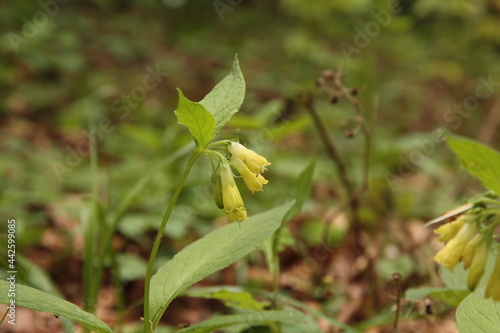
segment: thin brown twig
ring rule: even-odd
[[[393,325],[393,333],[398,333],[398,327],[399,317],[401,302],[401,283],[402,275],[398,273],[394,273],[392,277],[393,277],[393,280],[396,284],[396,310],[395,317]]]
[[[352,191],[353,187],[350,181],[347,176],[346,167],[339,153],[337,148],[334,144],[329,135],[324,123],[320,118],[317,112],[312,96],[308,96],[308,100],[306,104],[308,112],[309,112],[318,131],[327,153],[332,160],[333,160],[338,172],[339,178],[346,190]]]
[[[340,97],[344,99],[352,105],[356,110],[365,142],[364,148],[365,148],[363,160],[363,167],[362,180],[360,188],[360,192],[364,192],[368,189],[369,173],[370,160],[371,146],[371,133],[367,125],[362,107],[358,100],[354,98],[351,94],[353,90],[349,90],[342,84],[341,79],[343,72],[339,70],[338,74],[334,76],[333,84],[335,88],[339,91]]]
[[[353,197],[354,189],[352,184],[348,177],[345,164],[340,155],[337,148],[331,139],[326,128],[317,111],[315,106],[313,96],[307,95],[306,108],[313,120],[313,122],[318,131],[319,135],[328,155],[333,162],[337,170],[338,175],[348,199],[347,203],[348,203],[352,213],[352,227],[356,229],[359,228],[359,215],[358,213],[359,201]]]
[[[345,87],[341,80],[344,73],[340,68],[336,74],[330,71],[325,71],[322,76],[318,80],[319,88],[329,93],[333,103],[335,103],[340,99],[344,99],[353,106],[357,115],[356,119],[364,136],[364,149],[362,177],[360,186],[356,189],[348,176],[345,164],[341,157],[337,148],[331,139],[327,130],[316,109],[313,96],[310,94],[306,96],[305,105],[313,120],[328,155],[336,167],[339,178],[346,193],[347,198],[346,202],[341,205],[342,210],[349,207],[352,214],[352,223],[351,227],[355,230],[360,230],[359,210],[360,204],[360,198],[364,192],[368,189],[371,146],[371,134],[364,117],[364,113],[361,105],[357,99],[352,96],[353,90]],[[323,234],[323,238],[327,239],[329,232],[330,224],[326,223]]]

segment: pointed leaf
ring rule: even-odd
[[[457,155],[464,166],[470,173],[480,179],[485,187],[496,192],[500,196],[500,153],[485,145],[474,140],[458,136],[448,136],[447,140],[449,145]]]
[[[229,75],[224,78],[220,83],[216,85],[210,93],[206,95],[204,99],[200,102],[213,116],[215,120],[215,129],[214,134],[217,134],[222,127],[239,109],[244,99],[245,91],[245,82],[238,61],[237,57],[235,57],[232,69]]]
[[[180,89],[178,89],[179,99],[177,110],[175,112],[179,123],[185,125],[189,129],[194,140],[198,148],[203,149],[210,143],[214,135],[214,118],[210,112],[208,112],[202,104],[190,101],[185,97]]]
[[[249,253],[260,245],[275,232],[293,203],[291,202],[254,216],[244,222],[230,224],[211,232],[188,246],[175,255],[173,259],[159,269],[151,279],[150,300],[150,308],[153,325],[156,326],[170,302],[187,288],[210,274],[228,266]]]
[[[209,333],[221,328],[227,327],[238,324],[263,324],[267,322],[274,322],[286,325],[292,325],[303,333],[306,329],[308,332],[311,327],[316,327],[315,323],[301,312],[294,310],[288,310],[284,311],[275,311],[253,312],[243,314],[220,316],[222,317],[215,317],[200,323],[178,331],[177,333]],[[322,332],[318,329],[314,332]]]
[[[77,322],[90,329],[96,332],[109,333],[113,333],[112,329],[92,314],[84,311],[74,304],[49,294],[27,286],[16,284],[15,289],[15,301],[16,306],[22,306],[36,311],[52,313],[58,316],[67,318]],[[4,280],[0,280],[0,303],[9,304],[10,300],[6,291],[10,289],[10,283]]]
[[[294,191],[294,195],[295,203],[287,214],[285,221],[291,219],[301,211],[302,207],[309,197],[311,192],[314,171],[315,169],[315,161],[311,161],[307,167],[302,171],[295,181]]]
[[[248,292],[244,291],[236,291],[228,289],[220,288],[216,290],[212,290],[201,288],[196,288],[188,290],[183,294],[191,297],[196,297],[212,299],[217,299],[223,301],[226,306],[230,307],[234,307],[247,310],[262,311],[271,304],[268,302],[260,302],[254,299],[252,294]]]
[[[47,273],[41,268],[29,259],[21,254],[17,254],[16,260],[20,267],[27,272],[25,279],[25,283],[41,291],[43,291],[53,295],[57,297],[62,297],[62,295]],[[64,332],[73,332],[75,331],[73,322],[67,318],[61,317],[60,319]]]

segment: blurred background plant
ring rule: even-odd
[[[498,148],[500,68],[496,65],[499,59],[500,2],[493,0],[440,2],[436,0],[392,1],[345,0],[312,3],[301,0],[284,0],[273,2],[168,0],[152,2],[107,0],[82,3],[49,1],[0,3],[0,51],[1,185],[0,210],[3,219],[14,216],[18,222],[18,251],[42,268],[66,298],[80,304],[83,248],[80,215],[96,178],[90,166],[88,119],[101,123],[101,129],[93,134],[99,151],[99,205],[114,211],[142,174],[192,140],[177,124],[173,111],[177,102],[176,87],[181,87],[188,98],[198,102],[227,72],[227,65],[237,52],[248,88],[242,110],[226,125],[223,135],[234,138],[240,129],[240,140],[271,160],[270,185],[261,195],[244,198],[250,215],[274,207],[278,197],[288,197],[291,181],[315,159],[313,191],[302,212],[282,230],[280,285],[295,297],[345,321],[365,327],[387,324],[392,315],[368,322],[381,308],[363,309],[359,301],[359,289],[389,308],[395,294],[392,273],[402,274],[401,288],[440,283],[430,256],[440,245],[422,223],[462,203],[462,198],[483,191],[479,183],[463,173],[449,149],[442,142],[442,129],[474,138]],[[323,69],[343,69],[345,86],[357,88],[357,98],[368,113],[372,139],[369,191],[363,196],[359,215],[372,252],[353,263],[342,260],[349,219],[344,213],[331,218],[341,202],[340,184],[306,110],[295,103],[297,94],[313,90]],[[113,241],[125,305],[139,301],[146,256],[166,203],[184,163],[172,162],[156,170],[126,210]],[[213,204],[207,180],[209,166],[200,162],[193,171],[166,231],[167,243],[158,256],[165,258],[227,220]],[[353,176],[363,174],[363,143],[361,135],[351,138],[344,136],[352,118],[352,107],[343,101],[331,106],[331,96],[318,94],[315,105]],[[271,282],[260,255],[255,255],[209,278],[205,284],[237,284],[241,286],[267,286]],[[165,318],[165,323],[176,325],[200,321],[212,312],[227,311],[216,301],[186,298],[175,301]],[[107,271],[97,307],[102,319],[116,320],[113,274]],[[437,324],[426,319],[406,323],[443,332],[453,323],[452,313],[444,312]],[[335,254],[309,268],[304,261],[323,245],[335,250]],[[376,257],[377,282],[363,279],[364,267]],[[323,225],[331,225],[326,245],[322,240]],[[129,321],[138,319],[140,307],[126,314]],[[414,307],[407,313],[419,314]],[[450,307],[439,303],[437,309]],[[307,280],[314,275],[321,280]]]

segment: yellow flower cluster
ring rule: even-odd
[[[250,150],[237,142],[233,142],[227,147],[231,155],[231,162],[243,179],[244,183],[251,192],[261,191],[263,186],[269,182],[261,175],[266,169],[265,167],[271,164],[265,158]],[[236,185],[230,165],[226,161],[222,161],[220,167],[220,175],[222,191],[222,198],[223,206],[229,218],[230,222],[241,222],[248,218],[246,209],[240,193]]]
[[[477,225],[473,220],[470,215],[465,214],[460,216],[451,223],[447,223],[435,230],[435,233],[439,235],[439,240],[447,243],[445,247],[437,253],[433,260],[451,270],[461,261],[464,263],[464,268],[469,270],[467,285],[469,290],[474,291],[478,285],[485,271],[486,264],[490,250],[490,243],[484,235],[479,232]],[[485,298],[491,298],[495,301],[500,301],[500,252],[497,256],[495,267],[493,272],[489,278],[485,293]]]

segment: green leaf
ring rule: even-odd
[[[122,280],[129,281],[140,279],[144,278],[147,266],[147,262],[141,257],[135,254],[129,253],[121,253],[116,256],[118,267],[118,271]]]
[[[260,302],[256,301],[250,293],[245,291],[237,291],[217,288],[217,290],[211,290],[204,288],[195,288],[185,292],[184,295],[192,297],[196,297],[213,299],[217,299],[223,301],[226,306],[231,307],[235,307],[247,310],[262,311],[272,303],[266,302]]]
[[[309,197],[312,185],[312,180],[316,162],[312,161],[297,177],[294,184],[294,188],[292,193],[292,197],[295,201],[295,203],[285,216],[284,221],[288,221],[300,212],[303,205]],[[274,257],[278,254],[274,253],[280,250],[280,247],[283,246],[284,235],[285,231],[281,228],[273,237],[268,239],[264,244],[263,249],[267,264],[271,272],[277,272],[279,261]]]
[[[77,322],[90,329],[96,332],[113,333],[112,329],[92,314],[84,311],[74,304],[49,294],[27,286],[16,284],[15,293],[16,306],[22,306],[36,311],[52,313],[58,316],[67,318]],[[0,292],[0,303],[7,304],[11,303],[7,292]],[[0,290],[7,291],[10,287],[10,283],[4,280],[0,280]]]
[[[316,318],[324,321],[335,327],[340,327],[345,333],[358,333],[359,331],[348,325],[340,322],[330,315],[323,314],[320,310],[314,308],[304,303],[282,293],[277,296],[280,301],[300,310]],[[222,290],[227,290],[233,292],[242,292],[247,290],[239,286],[229,285],[217,285],[219,286],[201,287],[191,288],[183,294],[190,297],[202,297],[205,295],[210,294]],[[257,288],[248,290],[249,293],[267,298],[268,299],[275,299],[276,295],[272,292],[265,291],[257,286]],[[392,311],[390,314],[392,320],[393,315]]]
[[[407,289],[404,295],[404,299],[411,301],[418,301],[423,299],[433,292],[445,290],[449,290],[447,288],[439,287],[423,287],[421,288],[413,288]]]
[[[61,298],[62,295],[50,278],[48,274],[41,268],[25,256],[18,254],[16,258],[17,263],[22,269],[26,271],[25,283],[37,289],[48,293]],[[74,332],[74,325],[72,321],[66,318],[61,317],[61,322],[64,332]]]
[[[471,292],[467,289],[463,290],[451,289],[447,289],[443,288],[443,290],[438,290],[430,293],[429,296],[435,299],[440,300],[448,304],[453,307],[457,307]]]
[[[295,182],[294,191],[294,195],[295,203],[287,214],[285,220],[291,219],[301,211],[302,207],[309,197],[311,192],[313,176],[315,168],[315,161],[311,161],[309,165],[305,168],[297,178]]]
[[[186,247],[175,255],[173,259],[159,269],[151,279],[150,300],[150,309],[153,326],[156,326],[170,302],[187,288],[210,274],[226,267],[249,253],[260,245],[276,231],[293,202],[291,202],[254,216],[244,222],[229,224],[210,233]]]
[[[203,98],[200,102],[213,116],[215,120],[215,128],[214,135],[217,134],[222,127],[239,109],[244,99],[245,91],[245,82],[238,61],[237,57],[235,57],[232,69],[229,75],[224,78],[221,82],[214,87],[212,91]]]
[[[395,272],[399,273],[403,276],[410,276],[418,267],[417,263],[413,260],[411,256],[406,254],[402,254],[398,257],[389,259],[384,257],[378,259],[375,266],[377,273],[381,278],[385,280],[389,280]]]
[[[456,307],[470,294],[470,290],[456,289],[450,289],[443,287],[426,287],[422,288],[412,288],[407,290],[404,299],[412,301],[417,301],[429,296],[435,299],[443,301],[451,306]]]
[[[484,295],[483,292],[476,292],[468,296],[460,305],[457,309],[456,314],[457,327],[460,333],[494,332],[498,332],[500,325],[500,303],[494,301],[490,299],[484,299]]]
[[[292,325],[297,328],[304,328],[300,331],[308,330],[312,326],[316,326],[312,320],[304,315],[303,313],[295,310],[287,310],[285,311],[275,311],[253,312],[243,314],[220,316],[222,317],[215,317],[200,323],[178,331],[177,333],[209,333],[221,328],[239,324],[255,323],[256,324],[270,322],[280,323],[286,325]],[[315,332],[321,332],[319,329]]]
[[[200,103],[193,102],[184,97],[182,91],[178,88],[179,98],[178,106],[175,112],[179,123],[185,125],[189,129],[194,140],[198,148],[203,149],[208,145],[214,136],[214,116]]]
[[[485,187],[496,192],[500,196],[500,153],[489,147],[476,141],[466,138],[458,136],[448,136],[447,139],[449,145],[457,155],[464,166],[470,173],[480,179]]]

